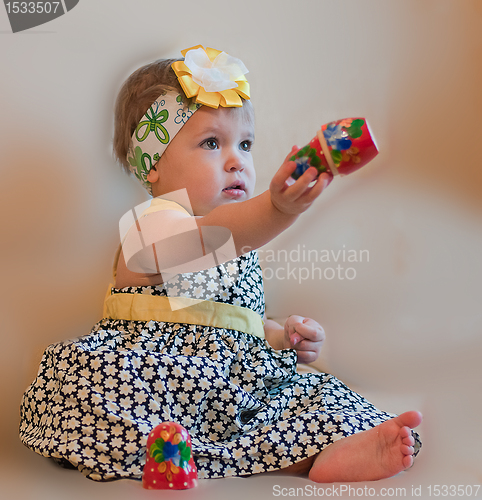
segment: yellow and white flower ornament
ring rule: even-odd
[[[195,102],[204,105],[214,108],[223,107],[242,107],[242,98],[250,100],[250,88],[245,76],[248,71],[242,61],[216,49],[208,48],[199,45],[180,52],[185,57],[184,61],[176,61],[171,65],[187,98],[195,98]]]

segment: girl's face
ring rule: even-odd
[[[247,200],[252,196],[255,184],[255,174],[251,151],[254,140],[254,126],[250,116],[245,116],[250,110],[226,108],[215,109],[203,106],[196,111],[171,142],[157,164],[157,179],[153,184],[153,195],[157,196],[184,188],[186,189],[195,216],[204,216],[219,205]]]

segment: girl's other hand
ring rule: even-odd
[[[298,359],[298,363],[310,363],[315,361],[318,357],[325,339],[325,332],[319,323],[312,319],[295,315],[291,315],[286,321],[284,327],[285,344],[287,348],[293,349],[297,351]]]
[[[282,213],[294,215],[300,214],[308,209],[314,201],[328,185],[333,177],[329,173],[321,173],[317,179],[318,172],[315,167],[311,167],[304,172],[294,183],[291,174],[296,170],[296,163],[288,160],[298,148],[294,145],[292,150],[288,155],[280,168],[274,176],[270,184],[270,188],[271,200],[274,206]],[[311,186],[309,186],[314,180],[316,182]]]

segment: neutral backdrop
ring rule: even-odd
[[[2,463],[0,488],[22,498],[147,497],[137,481],[97,484],[83,478],[79,473],[62,471],[23,447],[17,437],[21,395],[35,375],[42,351],[49,343],[86,333],[101,316],[103,298],[111,277],[112,258],[119,241],[118,221],[124,213],[147,198],[142,188],[112,161],[112,113],[115,96],[123,80],[139,66],[159,57],[177,57],[182,49],[201,43],[225,51],[246,63],[256,115],[257,194],[263,191],[293,144],[307,144],[321,124],[343,117],[367,117],[381,152],[369,166],[347,177],[339,178],[292,227],[262,250],[284,250],[292,258],[265,262],[267,314],[280,319],[294,313],[312,317],[324,326],[328,339],[318,367],[330,371],[388,411],[421,410],[425,418],[420,430],[425,445],[413,469],[392,479],[368,484],[375,488],[422,486],[421,494],[428,497],[431,484],[482,484],[481,376],[482,332],[481,284],[482,212],[482,2],[478,0],[247,0],[241,1],[81,0],[73,10],[53,22],[12,35],[5,10],[0,6],[1,109],[0,114],[1,345],[0,350],[1,390],[0,435]],[[271,499],[274,484],[305,486],[306,479],[262,477],[216,481],[216,495],[234,498],[252,491]],[[347,279],[313,276],[299,280],[311,267],[352,268]],[[306,255],[330,251],[331,262],[310,262]],[[363,262],[348,262],[348,253],[365,251]],[[200,499],[215,483],[203,482],[196,493]]]

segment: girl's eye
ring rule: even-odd
[[[241,150],[246,152],[250,152],[252,147],[252,141],[248,140],[247,140],[240,143],[240,148]]]
[[[214,138],[210,138],[203,141],[202,146],[204,148],[209,150],[213,150],[218,149],[218,143],[216,139]]]

